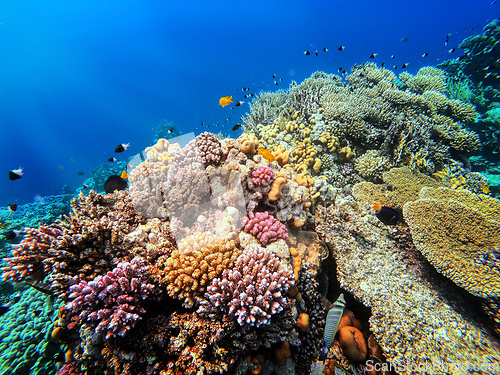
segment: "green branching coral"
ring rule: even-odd
[[[465,129],[461,124],[452,121],[449,117],[439,115],[432,118],[435,123],[434,128],[443,139],[447,140],[451,148],[458,151],[466,153],[473,152],[479,150],[481,146],[481,143],[478,134],[470,130]]]

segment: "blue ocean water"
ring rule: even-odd
[[[82,184],[89,171],[113,156],[125,161],[153,142],[156,129],[162,120],[172,121],[182,133],[205,131],[231,133],[231,129],[249,109],[242,87],[249,87],[251,93],[286,89],[292,80],[299,82],[318,69],[333,74],[341,67],[349,71],[352,65],[371,61],[399,66],[406,62],[408,72],[414,73],[421,67],[459,56],[458,44],[466,37],[479,32],[488,21],[500,16],[500,3],[491,0],[349,1],[310,1],[289,1],[213,2],[192,1],[176,2],[154,1],[85,1],[5,2],[0,8],[0,73],[0,205],[31,202],[37,196],[60,194],[65,184],[75,189]],[[246,104],[233,110],[219,106],[218,99],[230,94],[236,100],[246,100]],[[24,167],[24,178],[9,182],[8,171],[19,167]],[[114,150],[119,143],[132,143],[126,153],[115,155]],[[372,60],[368,57],[373,53],[378,55]],[[449,44],[444,45],[449,33]],[[341,44],[346,50],[338,51]]]

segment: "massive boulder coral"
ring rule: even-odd
[[[420,193],[420,199],[405,204],[403,211],[405,220],[411,229],[413,240],[417,248],[439,272],[445,275],[458,285],[475,295],[484,298],[500,298],[500,269],[481,263],[481,258],[487,254],[489,250],[500,245],[500,201],[485,195],[479,196],[466,190],[455,190],[444,188],[434,189],[425,187]]]

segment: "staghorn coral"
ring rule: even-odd
[[[294,284],[294,273],[280,269],[280,260],[275,254],[257,245],[249,245],[235,263],[233,268],[224,270],[221,277],[213,279],[205,294],[205,300],[201,302],[202,310],[210,312],[222,311],[234,319],[243,327],[258,327],[271,324],[271,316],[282,311],[287,302],[285,295],[290,286]]]
[[[190,307],[194,305],[196,296],[203,295],[207,287],[213,279],[221,275],[224,270],[231,268],[241,252],[236,246],[236,242],[225,240],[218,244],[206,247],[188,254],[182,254],[177,250],[173,251],[171,256],[167,258],[161,257],[155,266],[161,271],[162,277],[159,284],[166,286],[168,293],[171,297],[182,299],[185,306]]]
[[[286,92],[282,90],[280,90],[274,93],[268,93],[264,92],[252,100],[250,107],[250,113],[247,113],[245,119],[244,117],[245,131],[248,133],[252,132],[257,133],[259,124],[265,126],[267,126],[273,123],[283,109],[287,100],[288,96]]]
[[[425,188],[420,193],[420,199],[405,204],[403,211],[405,220],[411,229],[414,242],[419,250],[439,272],[448,277],[458,285],[475,295],[484,298],[500,298],[500,272],[478,261],[479,256],[488,249],[497,246],[500,242],[500,202],[485,195],[483,199],[466,190],[455,190],[444,188],[435,189]]]
[[[279,239],[288,239],[288,232],[285,225],[266,211],[263,212],[249,212],[247,217],[244,218],[242,223],[245,231],[253,235],[264,245],[266,245]]]
[[[130,262],[122,262],[104,276],[99,276],[88,283],[84,280],[79,283],[70,287],[71,294],[67,297],[70,302],[64,306],[71,314],[78,315],[82,322],[95,326],[95,333],[98,337],[107,339],[117,335],[122,336],[135,325],[136,321],[141,319],[141,315],[146,311],[139,305],[139,301],[145,299],[155,286],[147,283],[148,277],[146,263],[142,258],[136,257]]]

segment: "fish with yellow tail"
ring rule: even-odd
[[[258,154],[262,156],[265,160],[269,162],[273,162],[276,160],[272,153],[266,149],[261,147],[259,147],[258,150]]]
[[[232,96],[224,96],[219,99],[219,104],[223,107],[224,107],[232,103],[233,103],[233,101]]]
[[[346,303],[343,293],[338,298],[334,303],[329,311],[327,315],[325,327],[324,332],[323,347],[319,359],[320,361],[324,361],[327,353],[329,349],[333,343],[335,335],[339,326],[345,307]]]

